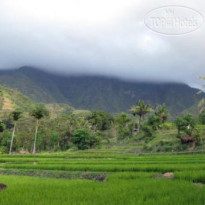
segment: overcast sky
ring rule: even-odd
[[[65,72],[69,74],[100,74],[119,77],[124,79],[137,80],[166,81],[174,81],[187,83],[192,86],[200,85],[199,76],[205,75],[205,24],[195,31],[188,34],[175,36],[169,36],[156,33],[148,29],[144,24],[144,16],[150,11],[161,6],[174,5],[186,6],[194,9],[205,15],[205,4],[204,0],[189,0],[189,2],[177,0],[157,0],[153,1],[147,0],[28,0],[0,0],[0,68],[15,68],[27,65],[43,68],[58,72]]]

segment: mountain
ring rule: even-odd
[[[0,70],[0,84],[2,84],[16,89],[36,102],[53,103],[66,103],[78,109],[88,109],[95,110],[97,109],[112,112],[126,111],[140,99],[147,101],[153,106],[160,103],[166,103],[173,114],[177,114],[195,106],[199,99],[199,96],[195,96],[198,90],[190,87],[188,85],[177,83],[164,83],[142,82],[128,82],[118,79],[99,76],[65,76],[54,74],[30,67],[24,67],[14,70]]]
[[[12,89],[8,87],[4,86],[0,86],[0,117],[4,116],[5,118],[5,114],[8,113],[8,114],[16,109],[20,109],[25,113],[29,113],[36,105],[37,104],[28,97],[24,95],[15,89]],[[65,113],[63,114],[67,113],[68,114],[72,112],[75,114],[77,112],[81,112],[77,110],[75,110],[70,105],[66,104],[63,104],[51,103],[49,104],[44,104],[47,108],[49,110],[50,116],[51,118],[55,118],[58,114]]]
[[[10,111],[9,112],[19,108],[26,112],[29,112],[35,105],[35,104],[29,97],[25,96],[18,91],[4,86],[0,86],[0,110],[4,112]]]

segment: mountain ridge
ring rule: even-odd
[[[154,106],[160,103],[166,103],[172,113],[177,114],[194,106],[201,97],[195,95],[198,90],[182,83],[172,83],[140,82],[126,81],[115,78],[110,78],[103,76],[93,76],[83,75],[79,76],[55,74],[32,67],[25,66],[18,69],[6,70],[0,70],[0,83],[18,90],[36,102],[51,103],[66,103],[78,109],[103,110],[113,112],[128,111],[130,107],[140,99],[147,101]]]

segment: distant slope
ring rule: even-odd
[[[196,90],[184,84],[170,83],[156,83],[134,82],[127,82],[117,79],[95,76],[60,76],[29,67],[23,67],[16,70],[0,71],[0,83],[17,89],[37,102],[56,103],[68,103],[72,106],[78,109],[89,109],[93,110],[96,109],[105,110],[111,112],[128,111],[128,109],[140,99],[144,99],[153,105],[160,103],[166,103],[173,114],[176,114],[195,106],[199,97],[196,97],[197,88]]]
[[[7,87],[3,86],[0,85],[0,106],[1,110],[6,111],[12,111],[19,108],[23,110],[24,111],[28,111],[32,109],[35,105],[35,104],[29,97],[25,96],[18,91]]]
[[[37,104],[28,97],[24,95],[18,91],[14,89],[9,88],[5,86],[0,85],[0,111],[2,115],[6,113],[9,113],[15,110],[16,109],[20,109],[25,113],[29,113],[36,105]],[[76,110],[69,105],[67,104],[63,104],[51,103],[49,104],[45,104],[50,113],[50,117],[53,118],[60,114],[68,114]]]
[[[74,108],[73,108],[67,104],[59,104],[55,103],[51,103],[49,104],[45,104],[46,108],[48,109],[50,113],[50,117],[53,118],[57,117],[57,115],[62,114],[69,114],[74,112],[75,111]]]

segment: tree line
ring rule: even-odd
[[[170,128],[168,126],[174,126],[177,130],[177,137],[181,139],[181,143],[191,143],[195,142],[200,138],[200,134],[197,128],[197,124],[205,125],[205,109],[200,109],[199,117],[195,118],[189,113],[178,116],[173,122],[170,122],[169,117],[169,111],[164,103],[153,108],[146,102],[140,99],[136,104],[130,108],[129,112],[125,113],[112,114],[102,111],[91,111],[88,113],[75,114],[77,113],[62,114],[53,119],[49,117],[49,111],[44,105],[40,104],[35,107],[30,113],[25,113],[21,110],[17,109],[10,113],[8,119],[3,119],[0,123],[0,152],[5,153],[17,153],[22,149],[34,154],[41,151],[63,151],[71,148],[83,150],[101,146],[103,144],[109,144],[114,138],[118,141],[126,139],[132,139],[136,136],[141,136],[145,138],[152,139],[155,135],[157,131]]]

